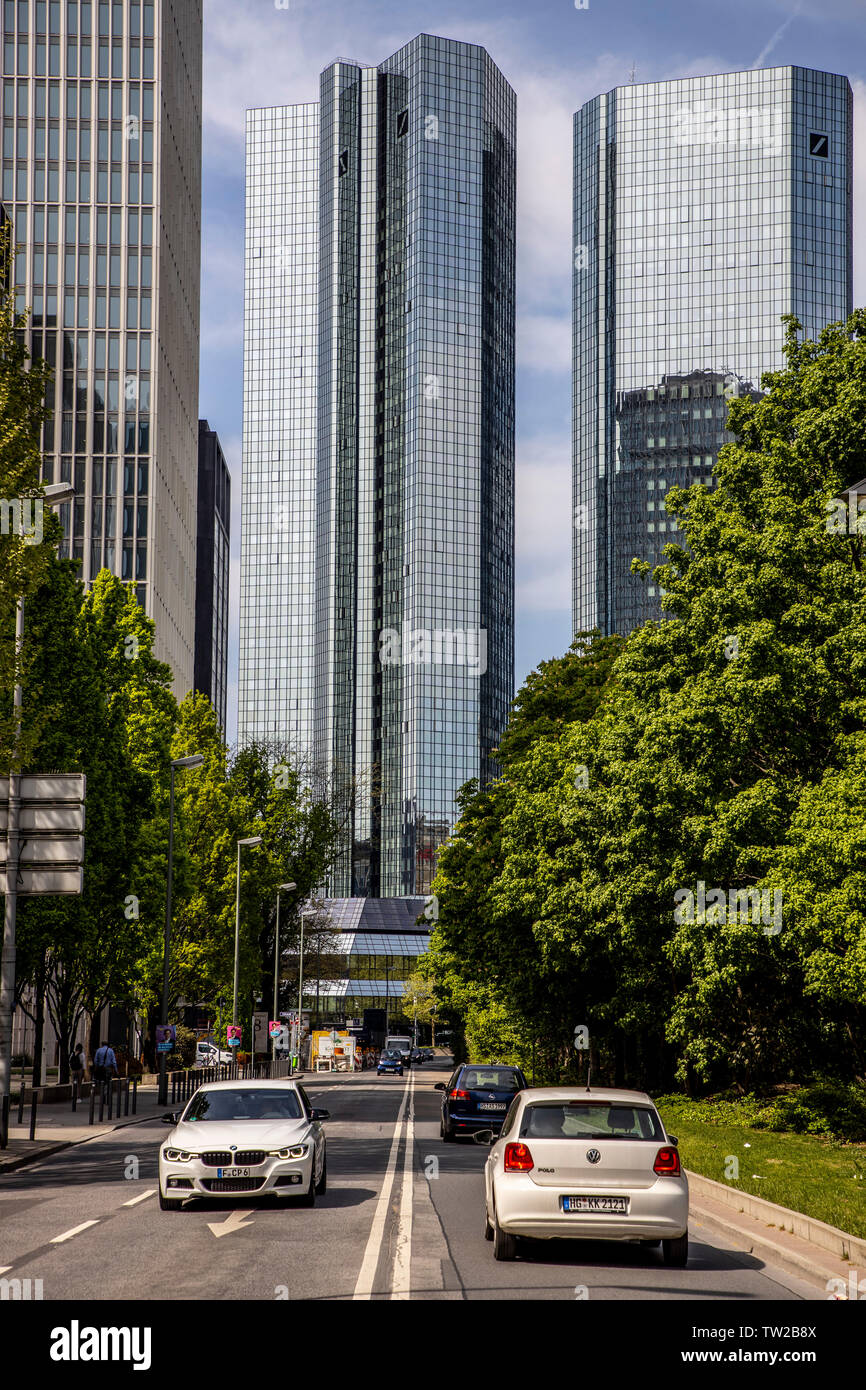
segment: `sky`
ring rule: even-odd
[[[246,108],[318,100],[319,72],[337,56],[377,65],[421,31],[483,45],[517,92],[517,272],[516,627],[515,690],[540,661],[564,653],[571,639],[570,324],[571,302],[571,116],[584,102],[634,78],[638,83],[790,63],[848,75],[855,93],[854,304],[866,301],[866,0],[638,0],[592,0],[582,9],[572,0],[472,0],[472,4],[327,0],[205,0],[203,127],[203,232],[200,413],[219,434],[233,482],[228,739],[236,734],[242,416],[243,326],[244,135]]]

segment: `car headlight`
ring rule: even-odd
[[[200,1157],[197,1154],[174,1148],[165,1148],[163,1151],[163,1156],[166,1160],[174,1162],[187,1162]]]
[[[281,1148],[274,1151],[269,1151],[268,1156],[284,1159],[295,1158],[304,1158],[309,1151],[309,1146],[304,1144]]]

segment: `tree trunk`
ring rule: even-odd
[[[34,1049],[32,1073],[32,1084],[34,1088],[43,1084],[42,1069],[42,1056],[44,1036],[45,1009],[46,957],[43,951],[35,977]]]

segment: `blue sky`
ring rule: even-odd
[[[866,248],[860,231],[866,218],[866,0],[663,0],[589,0],[588,9],[577,9],[573,0],[476,0],[471,6],[403,0],[397,5],[352,0],[231,0],[205,0],[201,414],[219,434],[233,477],[233,584],[231,617],[229,738],[236,727],[237,617],[242,411],[244,124],[246,107],[318,100],[318,73],[337,55],[377,64],[420,31],[483,44],[516,90],[518,115],[517,517],[517,685],[539,661],[564,651],[570,640],[570,420],[571,116],[584,101],[629,80],[633,64],[638,82],[788,63],[847,73],[855,92],[855,304],[866,303]]]

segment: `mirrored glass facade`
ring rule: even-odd
[[[731,396],[759,391],[761,374],[783,366],[781,314],[795,313],[809,338],[850,313],[852,301],[852,92],[846,77],[792,66],[621,87],[590,101],[576,114],[574,129],[573,607],[575,627],[624,632],[663,614],[663,599],[651,582],[629,573],[633,557],[660,563],[665,542],[683,540],[662,502],[668,487],[711,481],[712,468],[726,434],[727,403]]]
[[[426,893],[435,871],[436,851],[454,823],[456,790],[471,777],[488,781],[513,692],[514,242],[515,153],[514,94],[483,48],[422,34],[377,68],[339,58],[322,73],[320,107],[253,113],[248,148],[247,331],[241,692],[241,737],[290,734],[293,711],[279,705],[285,661],[296,684],[296,734],[330,784],[355,809],[328,889],[336,896],[409,896]],[[295,422],[304,414],[284,467],[273,459],[269,484],[253,469],[278,442],[281,395],[297,344],[317,346],[317,375],[292,409]],[[290,213],[305,225],[288,236],[290,270],[281,301],[256,251],[267,239],[250,230],[270,217],[285,238]],[[302,543],[306,571],[282,595],[274,583],[261,598],[270,572],[267,556]],[[287,506],[290,540],[272,535],[272,513]],[[290,606],[309,597],[315,571],[314,608],[305,627]],[[305,128],[293,154],[287,155],[286,123]],[[315,282],[318,313],[315,322],[304,310]],[[306,412],[315,400],[315,429]],[[310,152],[318,138],[318,167]]]
[[[195,671],[195,690],[204,694],[210,699],[224,734],[226,730],[228,679],[228,638],[231,504],[231,479],[217,433],[211,430],[206,420],[199,420],[197,512]]]
[[[199,328],[202,0],[124,0],[123,4],[98,0],[3,0],[3,203],[17,248],[14,275],[17,308],[32,307],[31,349],[55,368],[53,416],[43,429],[44,481],[72,481],[76,500],[61,507],[65,554],[79,560],[87,583],[105,566],[131,585],[156,625],[156,654],[171,665],[179,698],[193,685]]]
[[[310,104],[248,111],[247,118],[243,466],[238,737],[241,742],[287,742],[308,751],[312,741],[314,618],[316,437],[318,309],[318,105]]]

